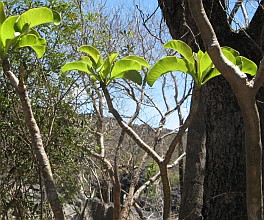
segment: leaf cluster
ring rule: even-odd
[[[46,40],[40,36],[40,34],[33,28],[39,25],[52,22],[56,25],[58,25],[61,19],[60,14],[45,7],[39,8],[34,8],[27,11],[20,15],[15,15],[7,17],[6,16],[4,8],[4,3],[0,2],[0,58],[8,58],[8,53],[13,51],[13,50],[25,47],[29,47],[34,50],[37,54],[38,58],[42,57],[45,52]]]
[[[115,79],[122,78],[130,80],[138,84],[142,84],[142,77],[139,72],[143,67],[149,68],[149,64],[144,58],[137,56],[132,55],[123,57],[122,59],[117,60],[118,53],[114,53],[110,55],[109,54],[105,60],[100,53],[96,48],[92,46],[84,45],[79,48],[79,51],[87,54],[89,56],[82,56],[81,60],[70,62],[66,64],[62,67],[62,72],[64,72],[72,70],[76,70],[84,72],[89,74],[94,81],[104,82],[107,86]]]
[[[157,61],[150,70],[147,76],[147,82],[151,87],[159,77],[169,72],[178,71],[187,73],[191,75],[195,82],[198,87],[203,86],[207,81],[221,74],[215,67],[208,53],[200,50],[195,54],[190,47],[185,43],[179,40],[173,40],[168,42],[164,46],[164,48],[170,49],[174,50],[178,52],[180,56],[167,56]],[[257,71],[257,65],[252,61],[242,56],[240,56],[239,52],[229,47],[223,47],[222,50],[223,54],[234,64],[238,66],[242,71],[249,74],[254,77]]]

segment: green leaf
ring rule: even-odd
[[[30,31],[30,25],[29,24],[25,24],[22,29],[21,34],[20,32],[16,32],[20,35],[28,34]]]
[[[36,46],[30,46],[30,48],[31,48],[37,53],[37,57],[40,58],[44,55],[46,48],[46,46],[44,45],[38,45]]]
[[[83,61],[73,61],[75,62],[70,62],[65,64],[61,69],[63,73],[67,71],[76,70],[84,72],[91,74],[91,72],[87,63]]]
[[[223,50],[228,51],[235,57],[239,56],[241,54],[239,52],[234,49],[230,47],[224,46],[225,47],[221,47],[222,52]]]
[[[14,25],[16,21],[19,17],[18,15],[14,15],[16,16],[11,16],[6,19],[1,26],[0,31],[1,42],[2,41],[4,48],[6,45],[6,40],[9,39],[14,39],[15,37],[15,32]]]
[[[196,69],[196,73],[198,80],[200,80],[202,75],[201,66],[202,65],[201,60],[204,55],[204,52],[200,50],[199,50],[197,54],[196,55],[196,64],[197,68]]]
[[[100,67],[102,64],[103,66],[103,59],[99,51],[95,48],[91,46],[85,45],[83,47],[82,45],[79,49],[80,52],[83,52],[87,54],[92,58],[92,62],[94,62],[94,68],[96,69]]]
[[[58,25],[59,24],[61,19],[59,13],[55,12],[54,12],[48,8],[44,7],[40,8],[36,8],[30,9],[22,14],[19,18],[16,24],[16,29],[17,27],[18,31],[22,31],[24,25],[29,24],[30,29],[31,28],[36,26],[39,25],[52,22],[56,25]]]
[[[221,75],[221,74],[216,68],[212,68],[209,72],[208,70],[208,74],[204,76],[204,78],[201,84],[201,86],[205,84],[206,82],[215,77],[219,75]]]
[[[203,80],[203,79],[207,74],[209,70],[210,72],[210,69],[212,69],[214,65],[213,64],[211,59],[208,53],[206,52],[205,52],[202,57],[200,61],[200,68],[201,76],[201,80]]]
[[[28,34],[23,36],[19,39],[19,41],[16,47],[16,48],[29,47],[33,49],[37,54],[37,57],[40,58],[42,57],[45,52],[45,48],[46,40],[43,38],[37,37],[36,35],[32,34]]]
[[[20,38],[18,45],[18,48],[29,46],[44,45],[46,44],[46,40],[43,38],[36,37],[35,35],[31,34],[27,34]]]
[[[131,56],[127,56],[121,59],[124,60],[133,60],[138,62],[143,66],[147,68],[151,67],[150,66],[148,62],[142,57],[133,55],[129,55]]]
[[[0,2],[0,28],[1,26],[5,20],[6,18],[4,7],[4,3],[2,2]]]
[[[105,61],[101,71],[102,74],[101,75],[103,79],[106,79],[110,72],[113,64],[119,54],[118,53],[114,53],[110,55],[109,55],[107,59]]]
[[[54,25],[57,25],[55,26],[60,25],[61,21],[61,17],[60,13],[59,13],[56,11],[54,11],[52,10],[54,21],[53,20]]]
[[[228,50],[222,49],[222,51],[226,58],[234,64],[236,64],[236,57],[229,51],[231,50]]]
[[[92,66],[92,62],[88,56],[83,56],[82,55],[81,60],[85,62],[90,66]]]
[[[123,72],[115,77],[115,79],[120,78],[124,78],[132,81],[138,84],[139,85],[143,84],[142,83],[142,78],[139,72],[135,70],[128,70],[130,71]]]
[[[193,63],[194,64],[193,54],[192,50],[185,42],[178,40],[174,40],[167,42],[164,46],[164,48],[169,48],[174,50],[180,53],[189,63]]]
[[[167,56],[157,61],[150,70],[147,75],[147,82],[151,87],[157,79],[162,75],[169,72],[175,71],[188,72],[188,69],[185,61],[183,60],[185,59],[178,58],[174,56]]]
[[[141,70],[142,68],[142,67],[139,62],[132,60],[118,60],[114,65],[112,70],[111,73],[111,79],[113,79],[115,78],[120,74],[127,71],[134,70]]]
[[[36,36],[37,37],[41,37],[39,33],[33,28],[30,29],[28,34],[32,34]]]
[[[256,73],[258,68],[256,64],[254,62],[247,58],[242,56],[240,56],[242,62],[242,66],[241,71],[249,74],[252,76],[254,76]]]

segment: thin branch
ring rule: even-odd
[[[200,92],[199,88],[194,88],[193,92],[193,96],[196,100],[193,104],[190,110],[190,112],[187,118],[180,128],[177,134],[172,141],[168,149],[165,154],[163,162],[164,164],[168,164],[174,151],[176,147],[176,146],[182,138],[186,130],[189,126],[192,120],[198,109],[198,101],[197,101],[200,97]]]
[[[254,82],[253,87],[253,88],[256,94],[257,92],[260,88],[261,87],[264,85],[264,55],[259,65],[259,67],[258,71],[256,75],[252,80]]]
[[[140,187],[138,189],[135,193],[133,197],[133,202],[136,202],[142,192],[148,187],[160,178],[160,174],[161,174],[159,171],[158,173],[147,181]],[[170,169],[174,167],[179,164],[179,163],[186,155],[185,151],[184,153],[177,158],[173,163],[167,166],[168,169]]]
[[[145,143],[131,127],[124,122],[121,116],[118,112],[114,107],[108,90],[104,84],[102,83],[101,82],[101,87],[103,90],[106,100],[109,110],[115,118],[120,126],[121,126],[121,128],[125,129],[127,133],[137,144],[137,145],[150,155],[154,161],[155,160],[158,164],[159,163],[163,160],[162,159],[149,145]]]
[[[244,0],[237,0],[233,9],[230,14],[229,19],[228,17],[228,22],[231,26],[231,24],[234,19],[235,15],[241,6],[243,1]]]

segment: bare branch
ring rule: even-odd
[[[264,55],[259,65],[259,67],[258,71],[256,75],[252,80],[254,82],[253,87],[253,88],[256,94],[257,92],[260,88],[261,87],[264,85]]]
[[[109,93],[107,88],[106,87],[103,83],[101,83],[101,87],[103,90],[106,100],[109,110],[115,118],[120,126],[121,128],[125,129],[125,130],[130,137],[137,143],[137,145],[150,155],[154,161],[155,160],[158,164],[159,163],[162,161],[162,158],[147,144],[141,139],[131,127],[124,122],[121,116],[118,112],[114,107]]]

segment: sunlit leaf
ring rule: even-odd
[[[206,74],[201,84],[201,86],[205,84],[206,82],[215,77],[219,75],[221,75],[221,74],[216,68],[212,68],[210,72],[209,70],[207,76]]]
[[[202,72],[201,69],[201,65],[203,65],[201,62],[202,57],[204,56],[204,52],[200,50],[199,50],[197,54],[196,55],[196,67],[197,65],[196,70],[196,74],[198,79],[201,79]]]
[[[46,46],[45,48],[46,40],[44,38],[40,38],[35,35],[31,34],[27,34],[29,35],[23,35],[25,36],[21,37],[17,45],[17,48],[28,47],[32,48],[37,54],[37,57],[40,58],[44,55]]]
[[[90,66],[92,66],[92,62],[88,56],[83,56],[82,55],[81,60],[85,62]]]
[[[1,40],[3,44],[3,46],[6,46],[6,40],[9,39],[13,39],[15,38],[15,34],[14,25],[19,16],[17,15],[13,16],[11,16],[6,19],[1,26],[0,31]]]
[[[20,38],[19,42],[18,43],[18,48],[23,47],[29,46],[44,45],[46,44],[46,40],[43,38],[39,38],[32,34],[27,34]]]
[[[151,87],[157,79],[162,75],[169,72],[175,71],[188,72],[188,67],[187,69],[186,62],[182,59],[178,58],[174,56],[167,56],[157,61],[150,70],[147,75],[147,82]]]
[[[189,63],[194,63],[193,54],[192,49],[184,42],[180,40],[174,40],[167,42],[164,46],[164,48],[169,48],[174,50],[181,54]]]
[[[208,72],[213,66],[212,60],[211,59],[208,53],[206,52],[205,52],[202,57],[200,61],[200,68],[201,76],[201,80],[203,80],[203,79]]]
[[[28,34],[32,34],[36,36],[36,37],[40,37],[40,34],[37,32],[39,31],[37,31],[33,28],[30,29]]]
[[[105,61],[101,71],[102,75],[100,76],[104,79],[106,79],[110,72],[113,64],[116,59],[118,55],[118,53],[114,53],[110,55],[109,55]]]
[[[241,54],[239,52],[234,49],[230,47],[224,46],[225,47],[221,47],[222,52],[223,50],[228,51],[235,57],[239,56]]]
[[[103,65],[103,59],[99,51],[95,48],[91,46],[85,45],[83,47],[82,45],[79,49],[80,52],[83,52],[89,55],[94,63],[95,66],[93,67],[96,69],[102,65]]]
[[[46,46],[44,45],[39,45],[35,46],[28,46],[31,48],[37,53],[37,57],[40,58],[44,55],[46,48]]]
[[[114,65],[112,70],[111,73],[111,79],[113,79],[115,78],[120,74],[127,71],[134,70],[141,70],[142,68],[142,67],[139,62],[132,60],[118,60]]]
[[[127,79],[136,83],[139,85],[143,84],[142,83],[142,77],[138,71],[134,70],[130,70],[130,71],[123,72],[115,77],[115,79],[120,78],[122,78]]]
[[[236,64],[236,57],[229,51],[231,50],[228,50],[222,49],[222,51],[226,58],[234,64]]]
[[[251,75],[252,76],[254,76],[256,73],[258,68],[256,64],[252,61],[245,57],[241,56],[240,57],[242,62],[242,66],[241,71]]]
[[[21,32],[24,26],[24,25],[29,24],[30,29],[31,28],[36,26],[39,25],[52,22],[56,25],[58,25],[59,24],[61,19],[59,13],[55,12],[54,12],[48,8],[44,7],[40,8],[36,8],[30,9],[22,14],[19,18],[16,24],[16,28]]]
[[[87,63],[83,61],[73,61],[75,62],[70,62],[66,64],[61,68],[62,72],[70,71],[72,70],[76,70],[84,72],[91,74],[91,72],[89,68]]]
[[[148,62],[142,57],[133,55],[129,55],[131,56],[127,56],[121,59],[124,60],[125,59],[134,60],[138,62],[143,66],[149,68],[150,66]]]
[[[5,20],[6,18],[5,12],[4,9],[4,3],[2,2],[0,2],[0,28],[1,26]]]

